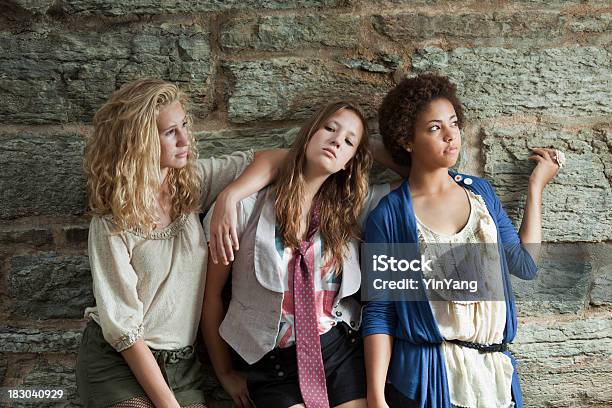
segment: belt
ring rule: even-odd
[[[456,344],[460,346],[478,350],[480,353],[503,352],[508,351],[508,343],[503,343],[487,345],[469,342],[464,341],[455,339],[449,340],[444,340],[450,343]]]
[[[194,346],[187,346],[182,348],[173,350],[162,350],[150,349],[152,353],[158,362],[162,362],[171,364],[175,364],[181,360],[186,360],[191,359],[195,352]]]
[[[154,357],[167,384],[170,384],[168,376],[167,364],[175,364],[183,360],[187,360],[192,359],[195,353],[195,349],[194,346],[187,346],[180,349],[172,350],[160,350],[150,349]]]

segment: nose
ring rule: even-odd
[[[449,143],[454,140],[455,137],[454,130],[447,127],[444,128],[443,140],[448,143]]]
[[[342,135],[341,136],[339,131],[338,134],[333,137],[331,141],[331,144],[338,148],[341,146],[341,142],[340,142]]]
[[[186,127],[184,128],[180,128],[178,129],[177,140],[177,145],[178,147],[182,147],[189,146],[190,143],[187,129]]]

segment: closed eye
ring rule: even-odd
[[[352,147],[353,146],[354,146],[353,142],[349,139],[347,139],[349,138],[345,139],[345,141],[348,145]]]

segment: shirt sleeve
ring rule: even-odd
[[[139,298],[137,291],[138,278],[130,263],[130,253],[126,244],[121,235],[111,231],[111,222],[99,217],[93,217],[90,226],[88,244],[89,257],[93,282],[94,295],[96,302],[99,324],[105,339],[118,353],[132,346],[137,340],[143,336],[143,305]]]
[[[382,184],[376,184],[370,185],[368,193],[361,213],[359,217],[359,224],[363,231],[366,227],[366,222],[370,213],[378,204],[383,197],[390,193],[390,183],[384,183]]]
[[[375,334],[385,334],[393,336],[396,332],[397,320],[397,313],[394,301],[370,301],[364,307],[362,315],[362,333],[363,337]],[[388,243],[390,240],[386,233],[387,228],[383,228],[384,217],[380,215],[383,211],[379,207],[368,216],[365,228],[364,243]],[[387,184],[387,193],[389,188]]]
[[[202,181],[202,195],[201,199],[202,207],[202,211],[205,213],[216,199],[219,193],[241,174],[254,159],[254,150],[249,150],[245,152],[236,152],[232,154],[219,157],[214,157],[198,160],[199,173]]]
[[[238,238],[240,239],[243,233],[247,223],[254,209],[258,193],[256,193],[238,202],[237,207],[237,223],[236,227]],[[216,201],[207,213],[203,221],[203,225],[206,241],[210,243],[210,224],[213,212],[216,205]]]
[[[537,275],[537,267],[533,259],[521,242],[516,229],[504,209],[492,185],[487,180],[487,184],[491,192],[494,204],[493,213],[496,218],[497,225],[507,262],[510,273],[521,279],[528,280],[534,279]]]

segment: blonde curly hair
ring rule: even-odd
[[[84,154],[84,169],[87,181],[88,203],[91,214],[101,216],[112,215],[113,221],[120,230],[135,229],[150,233],[159,219],[157,208],[157,196],[165,182],[171,198],[171,218],[198,210],[201,191],[201,182],[197,172],[197,148],[192,132],[188,130],[190,150],[186,167],[179,169],[169,169],[165,180],[161,180],[160,159],[160,143],[156,120],[161,110],[176,101],[180,102],[184,110],[188,112],[188,98],[176,85],[157,79],[143,79],[126,84],[112,94],[108,101],[97,111],[93,119],[94,131],[87,141]],[[187,121],[191,124],[191,119],[187,112]]]

